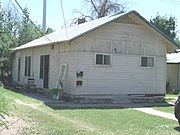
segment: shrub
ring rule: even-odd
[[[10,115],[9,114],[7,108],[8,102],[5,98],[2,91],[0,91],[0,123],[0,127],[5,126],[7,129],[7,123],[5,117],[6,116]],[[2,85],[1,84],[0,90],[2,89]]]
[[[63,82],[61,81],[59,81],[59,86],[60,87],[56,88],[50,90],[50,95],[54,96],[53,97],[53,98],[58,99],[59,99],[60,95],[64,94],[63,93],[63,89],[64,91],[63,86]]]
[[[178,95],[179,93],[179,89],[178,91],[175,87],[174,89],[168,90],[167,89],[167,94],[169,94]]]

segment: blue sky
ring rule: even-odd
[[[170,16],[171,15],[176,16],[177,20],[178,29],[180,29],[180,0],[123,0],[119,0],[126,4],[127,2],[127,11],[134,10],[135,10],[141,14],[142,16],[148,20],[151,18],[155,17],[158,13],[163,16],[166,15]],[[56,30],[61,29],[63,26],[63,19],[61,5],[60,0],[47,0],[47,27],[50,27]],[[22,7],[28,7],[30,14],[30,19],[33,21],[37,22],[37,24],[42,24],[42,18],[43,4],[43,0],[17,0]],[[72,19],[77,15],[73,14],[74,9],[82,10],[84,11],[87,9],[82,8],[84,4],[82,1],[84,0],[62,0],[63,4],[64,12],[66,21]],[[8,1],[11,1],[9,0],[0,0],[2,4],[3,7],[7,6]],[[15,0],[10,0],[13,2]]]

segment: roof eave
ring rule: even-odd
[[[24,49],[33,48],[42,46],[52,44],[50,45],[58,43],[70,42],[70,40],[64,40],[62,41],[52,42],[44,44],[40,44],[35,46],[31,46],[23,48],[18,48],[18,46],[16,50],[16,48],[12,49],[12,51],[16,51]],[[21,46],[20,45],[20,47],[21,47]]]

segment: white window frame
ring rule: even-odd
[[[155,68],[155,57],[153,56],[141,56],[140,59],[140,68]],[[153,66],[152,67],[148,66],[145,67],[144,65],[143,67],[141,61],[142,63],[142,57],[151,58],[153,58],[154,62],[153,60]],[[147,63],[147,65],[148,65],[148,64]]]
[[[112,55],[111,54],[101,53],[96,53],[95,55],[95,59],[94,64],[97,66],[111,66],[112,62]],[[103,57],[102,64],[96,64],[97,55],[103,55]],[[104,63],[104,56],[106,55],[110,56],[110,64],[109,65],[105,64]]]

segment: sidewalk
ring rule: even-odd
[[[129,105],[127,104],[123,106],[129,108],[134,108],[132,109],[143,112],[149,114],[165,118],[177,121],[177,119],[176,119],[174,114],[173,113],[169,113],[156,110],[152,108],[150,108],[150,107],[157,106],[167,106],[171,105],[174,106],[174,104],[172,103],[143,103],[141,104],[137,103],[137,104],[135,103],[133,104],[129,104]],[[150,106],[148,107],[146,106]]]
[[[168,113],[156,110],[151,108],[144,107],[142,108],[133,108],[136,110],[149,114],[162,117],[173,120],[177,121],[177,120],[174,115],[175,114],[169,113]]]

